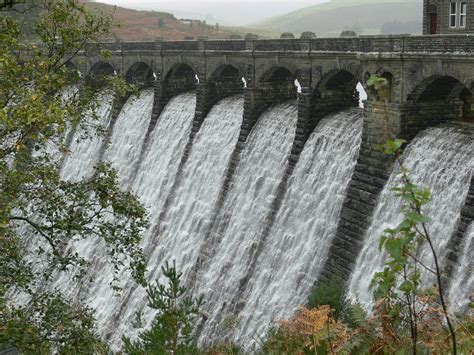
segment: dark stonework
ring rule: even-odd
[[[449,34],[470,33],[474,33],[474,1],[467,0],[466,22],[465,27],[459,26],[459,18],[457,18],[456,26],[452,27],[450,24],[450,5],[453,0],[423,0],[423,34]],[[461,0],[456,0],[457,4],[458,15],[460,15],[460,6]]]
[[[391,88],[386,104],[372,91],[368,90],[361,149],[342,209],[339,225],[322,274],[325,279],[339,274],[346,280],[356,260],[379,196],[392,171],[393,162],[374,147],[389,138],[401,137],[409,141],[426,128],[454,119],[473,120],[474,58],[474,35],[404,36],[367,36],[332,38],[317,38],[311,33],[304,33],[300,39],[259,40],[255,35],[247,35],[246,39],[123,43],[89,44],[72,64],[90,78],[99,80],[105,74],[115,72],[145,85],[150,85],[150,73],[155,72],[158,78],[153,84],[155,92],[152,119],[142,153],[146,151],[149,138],[163,109],[171,97],[190,90],[197,90],[196,110],[193,126],[180,166],[182,171],[193,145],[194,139],[211,107],[221,98],[242,92],[241,76],[246,80],[243,120],[238,140],[229,162],[206,242],[194,272],[213,255],[209,247],[213,243],[215,222],[220,218],[219,212],[225,200],[250,132],[263,111],[276,103],[296,98],[295,77],[300,83],[303,91],[298,94],[298,120],[296,134],[284,177],[280,183],[278,195],[283,197],[290,176],[307,139],[323,116],[358,104],[358,96],[354,89],[357,82],[365,83],[372,73],[390,78]],[[110,49],[112,56],[107,64],[96,54],[100,48]],[[472,23],[470,16],[474,11],[474,2],[468,2],[466,31],[470,31]],[[281,201],[276,198],[267,221],[270,226]],[[450,16],[438,10],[440,31]],[[450,9],[447,2],[438,1],[437,9]],[[470,203],[466,202],[466,212],[462,214],[470,213]],[[425,1],[425,13],[428,14],[428,1]],[[196,84],[195,74],[201,79]],[[457,255],[458,250],[453,247],[453,253]],[[176,184],[181,180],[178,173]]]
[[[456,230],[451,238],[447,248],[448,249],[447,256],[447,262],[444,268],[445,282],[452,279],[452,276],[459,264],[459,260],[464,248],[466,247],[465,240],[467,229],[474,220],[474,175],[473,175],[468,193],[463,207],[461,211],[461,215]]]
[[[365,233],[368,228],[380,194],[392,171],[393,161],[377,149],[375,145],[383,143],[387,139],[398,135],[398,122],[399,108],[395,105],[385,104],[378,102],[369,102],[366,107],[361,146],[359,155],[343,206],[336,235],[330,248],[326,264],[322,272],[322,279],[330,279],[336,276],[347,281],[362,246]]]

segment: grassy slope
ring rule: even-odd
[[[367,34],[379,33],[381,28],[384,23],[395,21],[408,22],[417,22],[421,23],[422,13],[422,0],[333,0],[330,2],[312,6],[281,16],[269,19],[255,24],[254,27],[283,32],[287,31],[298,33],[309,30],[315,32],[319,35],[336,35],[345,29],[355,29]]]
[[[141,11],[123,8],[97,2],[91,2],[87,0],[81,0],[89,6],[105,13],[114,14],[114,17],[119,27],[114,29],[115,36],[126,41],[152,40],[156,38],[161,37],[167,40],[182,40],[186,37],[191,37],[195,38],[206,35],[210,38],[227,38],[232,34],[238,32],[229,28],[222,28],[217,31],[214,26],[199,25],[195,22],[192,27],[188,24],[182,23],[171,14],[163,12],[149,11]],[[161,18],[162,27],[157,26]]]

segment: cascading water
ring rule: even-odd
[[[212,250],[207,263],[203,265],[196,285],[197,293],[204,293],[206,301],[206,308],[210,315],[201,335],[202,340],[210,340],[216,334],[221,318],[235,306],[231,301],[239,287],[239,282],[249,275],[248,266],[252,253],[258,244],[264,222],[279,183],[283,175],[285,166],[295,134],[297,117],[297,110],[294,104],[280,104],[266,111],[259,119],[249,137],[242,154],[242,159],[235,173],[233,183],[218,219],[219,223],[208,238],[212,238]]]
[[[64,180],[77,181],[85,177],[92,175],[94,166],[98,163],[100,150],[101,145],[104,143],[103,137],[98,136],[94,136],[90,139],[79,139],[82,133],[80,130],[75,133],[79,135],[79,137],[73,139],[69,148],[70,152],[64,159],[61,171],[61,175]],[[108,125],[111,117],[113,98],[111,94],[100,94],[98,101],[99,103],[96,111],[96,115],[99,121],[98,123],[105,127]],[[95,119],[90,115],[89,120]],[[94,132],[89,133],[94,134]]]
[[[465,242],[463,248],[462,247],[463,252],[460,258],[460,262],[458,267],[454,272],[454,277],[452,281],[448,296],[451,310],[459,312],[465,312],[469,308],[469,304],[472,303],[472,297],[474,297],[474,262],[473,258],[474,244],[474,222],[472,222],[467,231],[465,237]]]
[[[412,182],[431,189],[431,200],[423,212],[433,220],[429,223],[429,230],[440,259],[443,260],[447,246],[459,218],[461,209],[468,191],[474,162],[472,155],[474,147],[473,134],[466,134],[466,126],[453,124],[446,126],[428,129],[421,134],[410,144],[403,157],[404,166],[410,170]],[[394,170],[379,199],[378,206],[374,214],[372,223],[367,233],[362,251],[359,256],[350,281],[348,298],[370,308],[373,302],[372,294],[368,287],[375,272],[381,270],[386,256],[378,250],[379,239],[385,229],[395,227],[401,222],[403,217],[400,212],[401,200],[395,196],[391,189],[400,183],[397,177],[398,170]],[[426,247],[421,252],[421,259],[428,265],[433,265],[433,260]]]
[[[91,141],[84,141],[75,144],[83,148],[76,152],[74,150],[68,163],[63,165],[61,172],[66,178],[74,178],[83,161],[87,162],[87,169],[93,169],[87,159],[91,159],[94,164],[98,163],[98,153],[102,145],[110,143],[104,158],[112,163],[117,170],[123,187],[127,188],[129,184],[128,178],[130,172],[126,169],[133,164],[136,159],[151,117],[151,112],[153,101],[153,90],[143,90],[138,97],[131,97],[124,106],[118,118],[114,130],[110,135],[110,142],[104,142],[104,137],[96,137],[89,150],[85,145]],[[94,279],[90,282],[76,283],[72,278],[70,273],[60,272],[51,287],[59,290],[68,298],[75,301],[84,301],[90,304],[108,302],[108,298],[114,295],[105,290],[112,278],[112,271],[107,263],[106,249],[104,243],[96,238],[90,238],[86,240],[71,241],[70,246],[84,258],[92,263],[89,275],[84,280]],[[111,98],[103,97],[97,113],[102,120],[109,120]],[[96,314],[100,324],[104,317],[103,310],[98,308]]]
[[[130,181],[132,173],[131,169],[139,158],[140,150],[142,146],[151,118],[154,95],[153,89],[146,89],[141,91],[139,96],[129,98],[123,107],[117,119],[112,135],[110,144],[104,156],[104,160],[112,162],[113,166],[117,171],[122,187],[129,188],[132,182]]]
[[[259,338],[264,336],[269,325],[275,320],[283,319],[292,315],[297,306],[305,303],[325,260],[331,241],[335,234],[340,212],[345,195],[355,164],[360,144],[362,128],[362,110],[351,110],[332,115],[322,120],[307,142],[290,181],[289,187],[263,252],[255,266],[256,271],[242,301],[246,303],[240,315],[240,321],[235,338],[247,346],[251,345],[255,335]]]
[[[236,317],[237,322],[230,335],[247,348],[251,348],[254,339],[263,335],[273,320],[289,317],[300,303],[304,303],[320,272],[336,229],[345,193],[353,171],[361,136],[361,112],[355,109],[332,115],[322,120],[306,144],[291,178],[268,238],[262,243],[262,233],[279,186],[283,177],[296,130],[297,110],[294,104],[281,104],[270,109],[261,116],[246,142],[222,208],[215,217],[215,207],[238,136],[243,114],[243,98],[237,97],[225,98],[212,109],[195,138],[190,155],[179,181],[174,179],[191,130],[196,102],[195,93],[182,94],[170,100],[160,117],[143,154],[144,140],[150,122],[154,91],[146,89],[136,98],[129,99],[115,123],[104,158],[118,170],[122,187],[134,191],[148,208],[151,218],[151,228],[145,233],[142,245],[147,255],[149,280],[161,278],[160,266],[167,260],[174,260],[196,294],[204,294],[209,318],[199,327],[202,344],[223,334],[222,325],[228,316]],[[465,126],[450,125],[428,130],[413,141],[405,153],[404,161],[413,172],[413,180],[429,187],[434,194],[426,212],[434,219],[430,228],[442,256],[458,217],[469,184],[474,161],[470,156],[474,143]],[[105,246],[93,239],[80,241],[75,244],[80,253],[92,261],[91,272],[95,279],[84,287],[78,287],[64,275],[60,275],[52,287],[57,288],[73,299],[84,301],[95,309],[99,328],[116,350],[120,347],[122,335],[134,335],[131,323],[135,313],[146,308],[146,294],[142,287],[137,287],[126,270],[121,277],[124,282],[122,295],[117,296],[109,286],[112,275],[104,257]],[[382,266],[383,260],[377,249],[379,235],[386,227],[395,225],[401,218],[399,211],[400,203],[389,190],[396,182],[394,173],[381,196],[377,210],[351,282],[350,297],[368,305],[371,301],[368,284],[374,271]],[[63,162],[62,177],[73,180],[87,176],[98,162],[99,152],[105,143],[102,137],[91,141],[71,142],[71,152]],[[471,226],[449,295],[461,308],[466,306],[465,297],[473,288],[471,252],[473,245],[474,227]],[[104,95],[98,114],[106,126],[110,120],[112,98]],[[175,180],[179,183],[163,220],[159,219]],[[149,325],[154,313],[146,311],[143,320]],[[193,274],[198,259],[203,256],[204,264]]]
[[[211,111],[206,118],[197,136],[182,177],[182,183],[175,192],[178,197],[168,211],[166,220],[162,222],[162,226],[160,234],[160,243],[157,247],[158,256],[154,257],[157,263],[152,266],[157,272],[163,261],[175,259],[176,264],[186,277],[196,261],[200,247],[204,240],[208,229],[210,217],[224,179],[227,165],[238,138],[243,115],[243,98],[237,97],[232,97],[220,101]]]
[[[104,156],[122,175],[121,184],[124,188],[130,188],[136,192],[145,205],[152,206],[149,210],[152,221],[164,200],[167,187],[171,184],[183,149],[190,131],[195,105],[195,94],[189,93],[180,95],[172,99],[164,110],[152,134],[151,141],[142,162],[137,162],[151,116],[153,100],[153,90],[144,90],[138,98],[130,98],[119,115],[112,134],[110,144]],[[130,315],[139,309],[135,303],[128,306],[127,300],[131,293],[138,297],[142,307],[146,304],[146,296],[140,288],[135,289],[134,283],[125,271],[122,280],[126,280],[123,297],[119,297],[109,286],[112,276],[111,270],[105,259],[105,249],[103,242],[93,239],[77,242],[75,245],[80,254],[92,261],[91,274],[94,278],[93,282],[81,287],[73,286],[67,275],[60,275],[54,286],[70,297],[83,300],[96,310],[97,323],[101,332],[107,336],[113,344],[119,344],[121,334],[131,334],[130,318],[128,319],[120,313],[124,302]],[[154,245],[160,244],[152,227],[144,236],[145,251],[154,252]],[[82,161],[96,156],[84,149],[72,156],[80,165]],[[70,165],[64,165],[64,176],[73,176],[77,171],[72,159]],[[130,181],[132,166],[139,166],[139,172],[135,181]],[[101,144],[96,144],[90,149],[98,152]],[[118,323],[122,328],[122,332],[116,332]]]
[[[162,244],[161,234],[158,230],[158,218],[169,190],[172,184],[192,126],[196,101],[195,93],[185,93],[172,98],[158,119],[142,161],[135,165],[139,171],[131,185],[131,189],[137,194],[144,205],[149,209],[151,227],[144,233],[142,245],[146,255],[149,268],[148,278],[152,280],[160,276],[160,267],[162,260],[157,260],[157,254]],[[142,287],[138,287],[127,272],[123,272],[121,279],[125,281],[122,294],[118,298],[110,288],[108,283],[110,279],[108,275],[97,275],[95,284],[98,289],[91,293],[90,303],[98,312],[98,325],[107,336],[109,341],[116,346],[121,343],[121,335],[133,333],[132,321],[136,312],[142,310],[146,305],[146,292]],[[153,315],[149,311],[144,319],[149,321]],[[126,134],[128,127],[121,133],[116,134]],[[138,157],[140,149],[137,149],[135,156]],[[126,162],[112,162],[119,165]],[[137,114],[133,109],[131,114]],[[135,124],[131,120],[130,125]],[[117,138],[118,143],[121,138]]]

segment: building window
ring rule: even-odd
[[[456,27],[457,23],[457,2],[455,1],[451,1],[450,4],[450,27]]]
[[[467,0],[452,0],[450,1],[449,24],[452,29],[458,27],[462,28],[466,27],[467,7]]]
[[[459,26],[461,27],[465,27],[466,25],[466,18],[467,6],[467,2],[465,1],[461,1],[460,5],[460,9]]]

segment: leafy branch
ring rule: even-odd
[[[402,147],[407,141],[399,139],[389,141],[378,147],[387,155],[394,156],[400,170],[398,176],[402,184],[392,189],[403,202],[401,209],[405,219],[394,229],[386,229],[380,239],[379,247],[384,249],[388,254],[389,258],[383,271],[375,274],[371,284],[371,288],[376,288],[375,296],[394,318],[404,318],[400,308],[406,307],[408,311],[408,318],[410,326],[413,354],[417,353],[418,324],[419,312],[417,308],[419,304],[419,298],[422,294],[421,286],[421,275],[418,265],[431,273],[435,274],[437,282],[437,295],[441,303],[443,314],[451,336],[453,354],[457,353],[455,332],[450,318],[445,300],[438,257],[428,227],[430,220],[423,212],[423,208],[430,200],[430,191],[415,184],[411,181],[408,170],[403,164],[401,159]],[[429,246],[434,263],[434,269],[421,262],[417,256],[419,250],[426,242]]]

